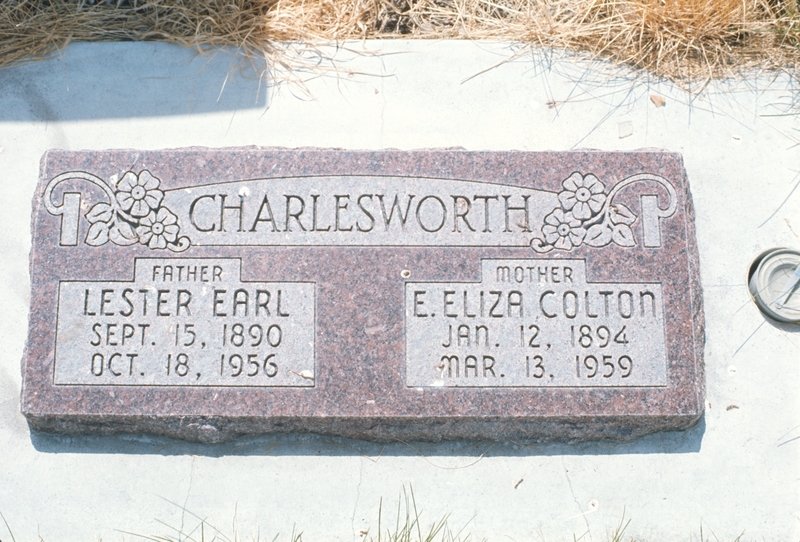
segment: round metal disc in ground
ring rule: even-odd
[[[773,319],[784,323],[800,324],[800,252],[789,249],[773,249],[759,256],[755,261],[751,269],[749,281],[749,288],[758,307],[764,314]]]

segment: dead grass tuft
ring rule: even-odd
[[[796,0],[117,0],[92,4],[85,0],[0,0],[0,66],[44,58],[73,41],[165,41],[204,50],[220,46],[235,46],[245,53],[279,61],[286,42],[318,43],[371,38],[480,39],[510,40],[548,48],[567,49],[643,69],[681,84],[739,75],[754,69],[780,69],[796,75],[800,66],[800,14]]]
[[[264,22],[269,10],[269,2],[234,0],[166,0],[134,1],[116,4],[103,3],[91,5],[78,1],[52,0],[0,0],[0,66],[27,60],[38,60],[49,55],[73,41],[165,41],[204,50],[219,46],[238,46],[248,53],[269,51],[270,41]]]

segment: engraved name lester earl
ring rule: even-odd
[[[240,281],[240,259],[181,259],[136,258],[133,281],[61,281],[59,287],[57,342],[55,354],[55,384],[115,385],[314,386],[314,285],[307,283],[249,283]]]
[[[176,188],[165,187],[156,171],[141,169],[105,179],[81,170],[58,175],[45,186],[44,203],[48,213],[61,218],[59,246],[141,246],[150,256],[137,252],[130,276],[101,281],[60,280],[54,381],[56,385],[315,386],[316,294],[314,282],[242,282],[241,260],[234,258],[191,258],[192,247],[259,246],[500,247],[529,249],[530,258],[481,260],[481,282],[406,281],[404,286],[406,386],[414,387],[540,387],[665,386],[667,361],[662,292],[659,283],[594,283],[584,260],[568,256],[576,247],[661,247],[661,223],[676,212],[676,191],[668,179],[652,174],[636,174],[608,186],[591,173],[575,172],[563,180],[559,192],[468,180],[381,176],[319,176],[245,180]],[[638,214],[616,198],[622,191],[638,191]]]

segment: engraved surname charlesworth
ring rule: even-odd
[[[314,284],[290,282],[240,282],[240,259],[136,258],[133,281],[60,281],[55,362],[55,384],[111,385],[224,386],[314,386]]]
[[[611,386],[666,386],[666,346],[661,285],[654,283],[591,283],[586,281],[585,261],[576,259],[522,260],[484,259],[482,263],[482,283],[407,282],[405,296],[407,385],[415,387],[588,387]]]

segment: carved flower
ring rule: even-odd
[[[140,243],[146,244],[152,249],[162,249],[166,248],[168,243],[175,243],[179,232],[179,227],[177,224],[177,216],[165,208],[161,208],[156,212],[152,212],[148,215],[140,219],[140,225],[136,228],[136,232],[139,238]]]
[[[116,199],[122,209],[129,212],[133,217],[144,217],[159,207],[164,195],[158,188],[161,182],[147,170],[143,170],[138,176],[129,170],[117,184]]]
[[[544,218],[545,223],[542,228],[545,240],[548,244],[552,245],[561,250],[570,250],[574,247],[581,245],[586,235],[586,229],[581,227],[581,221],[575,218],[572,212],[565,212],[560,209],[556,209]]]
[[[606,200],[606,196],[603,192],[605,187],[594,175],[590,174],[584,176],[576,172],[562,182],[562,185],[565,190],[558,194],[558,198],[562,206],[565,211],[571,211],[574,217],[582,220],[590,218],[593,213],[597,213],[602,207]]]

